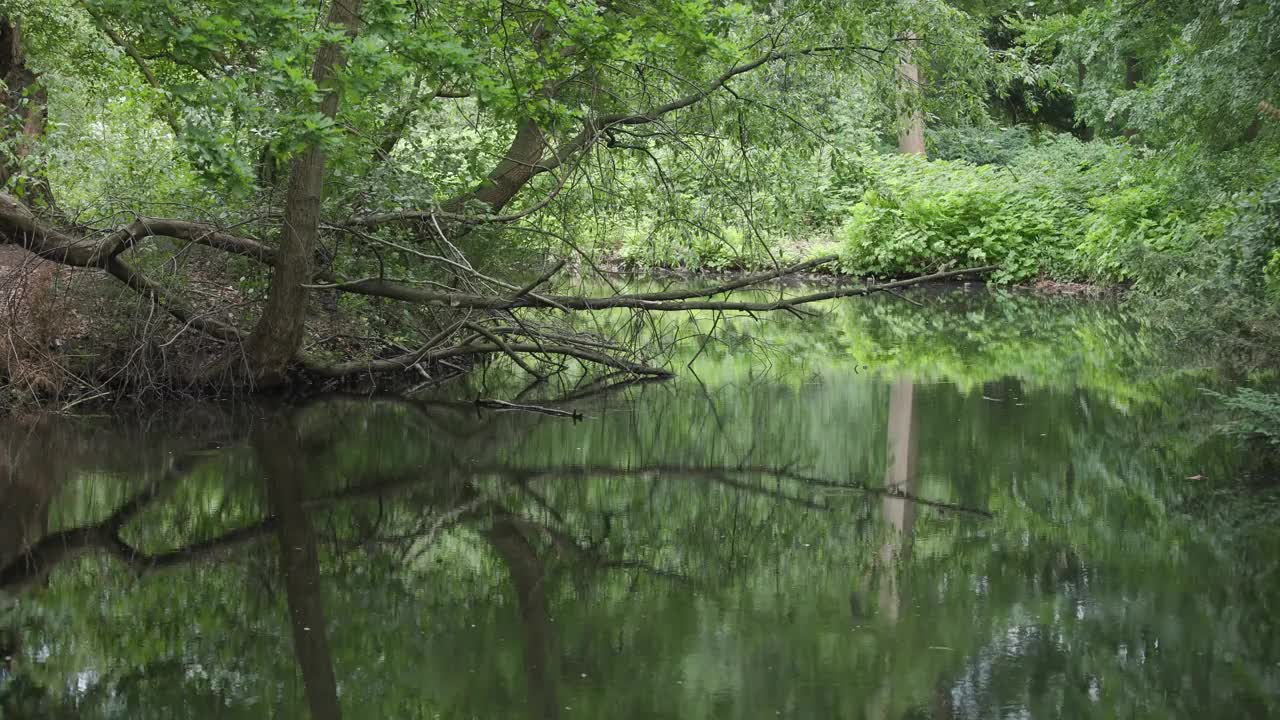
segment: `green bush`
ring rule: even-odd
[[[1109,194],[1093,197],[1089,201],[1092,211],[1084,221],[1082,240],[1075,250],[1074,263],[1094,278],[1109,281],[1137,280],[1143,273],[1144,257],[1151,253],[1186,255],[1194,241],[1196,226],[1178,208],[1173,207],[1168,196],[1161,188],[1151,185],[1137,185],[1116,190]]]
[[[1257,191],[1238,193],[1227,201],[1218,201],[1200,214],[1184,245],[1162,252],[1150,252],[1133,263],[1142,272],[1141,283],[1147,291],[1142,299],[1153,317],[1167,325],[1169,341],[1177,346],[1180,353],[1195,360],[1225,366],[1246,372],[1254,368],[1275,368],[1280,354],[1280,245],[1280,182],[1274,181]]]
[[[1023,125],[1005,128],[947,127],[932,128],[927,132],[928,147],[933,158],[944,160],[959,160],[978,165],[1009,165],[1014,163],[1020,155],[1030,148],[1032,143],[1032,133]]]
[[[998,282],[1016,282],[1031,278],[1050,268],[1064,266],[1084,213],[1060,195],[1052,184],[1020,176],[1014,168],[974,165],[961,161],[930,161],[920,157],[892,155],[869,159],[871,185],[839,231],[844,247],[843,269],[849,273],[888,276],[919,274],[949,268],[984,265],[998,266],[992,278]]]
[[[618,257],[624,265],[634,268],[661,268],[703,271],[754,270],[773,266],[777,260],[792,259],[792,254],[782,249],[781,244],[773,241],[762,242],[752,237],[749,232],[736,227],[679,227],[675,225],[656,227],[650,222],[623,232]]]

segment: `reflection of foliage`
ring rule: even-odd
[[[79,717],[245,718],[302,713],[302,686],[291,645],[285,586],[273,551],[275,515],[261,481],[263,453],[296,453],[305,473],[303,504],[317,538],[328,635],[343,708],[350,717],[509,717],[525,706],[567,707],[586,717],[753,717],[774,712],[811,717],[981,715],[993,708],[1022,708],[1035,717],[1187,716],[1230,706],[1268,714],[1277,684],[1268,595],[1276,537],[1206,530],[1179,512],[1197,492],[1187,475],[1228,476],[1236,462],[1227,445],[1203,440],[1205,395],[1176,378],[1144,381],[1141,335],[1108,306],[916,295],[948,321],[930,324],[899,300],[835,307],[823,328],[778,319],[708,346],[694,365],[705,384],[681,382],[574,402],[585,421],[516,413],[482,413],[470,404],[327,398],[290,413],[297,449],[245,445],[195,451],[147,436],[129,439],[132,461],[96,467],[92,455],[76,455],[52,507],[47,533],[101,523],[150,487],[156,491],[119,533],[139,554],[158,556],[262,526],[251,540],[160,570],[101,551],[62,561],[44,587],[21,596],[4,619],[28,648],[0,696],[75,706]],[[923,504],[905,537],[885,517],[886,490],[867,493],[885,473],[889,391],[879,377],[916,376],[912,430],[918,436],[913,495],[989,511],[994,519]],[[734,343],[787,348],[765,380],[753,380]],[[6,444],[21,445],[26,435],[3,434]],[[1206,679],[1187,691],[1184,677]]]
[[[779,368],[782,378],[794,381],[806,377],[797,365],[821,372],[869,372],[886,379],[906,374],[919,382],[947,381],[968,392],[987,382],[1014,377],[1030,388],[1066,389],[1087,387],[1121,407],[1157,397],[1152,368],[1159,366],[1148,331],[1113,303],[1044,298],[1009,293],[981,292],[914,293],[905,301],[891,296],[831,304],[825,322],[806,322],[780,318],[767,323],[728,323],[728,339],[708,345],[705,355],[731,362],[730,373],[746,373],[746,359],[733,361],[748,337],[758,347],[774,349],[762,356]],[[911,302],[923,303],[928,311],[922,311]],[[703,363],[694,367],[705,378]]]
[[[1214,395],[1221,399],[1224,407],[1236,417],[1226,427],[1227,432],[1238,437],[1261,440],[1273,446],[1280,446],[1280,394],[1262,392],[1249,388],[1238,388],[1232,396]]]

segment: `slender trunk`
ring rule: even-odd
[[[1077,60],[1076,64],[1078,79],[1077,94],[1083,94],[1087,78],[1087,67],[1083,61]],[[1077,120],[1077,135],[1081,140],[1088,141],[1093,139],[1093,129],[1082,121]]]
[[[29,203],[33,200],[52,208],[53,200],[47,180],[43,172],[26,173],[22,166],[45,131],[47,116],[47,93],[35,74],[27,67],[21,29],[17,21],[10,17],[0,15],[0,79],[4,81],[3,102],[4,121],[16,135],[12,161],[0,161],[0,189],[13,185],[13,191]]]
[[[331,652],[327,639],[327,628],[320,577],[317,545],[303,502],[302,484],[307,474],[305,459],[293,425],[285,420],[269,419],[266,426],[256,432],[253,441],[263,472],[271,511],[278,519],[278,539],[280,568],[284,580],[295,654],[302,674],[304,690],[313,720],[339,720],[341,716]]]
[[[270,293],[264,310],[248,341],[247,354],[251,376],[259,385],[279,384],[301,345],[304,331],[308,293],[304,285],[312,280],[313,260],[318,240],[326,158],[321,146],[313,145],[289,162],[289,180],[280,245],[274,260]],[[313,68],[313,77],[318,87],[327,90],[318,110],[331,119],[337,115],[339,96],[332,82],[342,62],[341,47],[335,43],[327,43],[317,53]],[[343,27],[351,37],[358,32],[360,0],[333,0],[328,17],[328,24]]]
[[[420,94],[423,79],[421,74],[415,78],[408,97],[403,107],[398,108],[385,124],[382,130],[378,135],[382,138],[373,154],[372,161],[375,165],[389,160],[396,147],[404,137],[413,121],[414,113],[421,101]]]
[[[1138,59],[1132,56],[1128,56],[1125,62],[1125,81],[1124,86],[1126,91],[1131,91],[1136,90],[1138,84],[1141,80],[1141,70]],[[1122,132],[1123,136],[1130,139],[1134,138],[1137,134],[1137,130],[1127,126]]]
[[[915,64],[913,58],[914,50],[919,47],[919,39],[914,33],[908,32],[903,35],[898,70],[899,78],[905,98],[903,102],[903,111],[900,121],[898,141],[901,154],[927,154],[924,135],[925,129],[925,122],[922,104],[921,77],[919,66]]]

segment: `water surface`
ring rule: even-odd
[[[541,387],[538,402],[582,417],[478,409],[467,399],[521,383],[495,369],[486,381],[425,401],[327,396],[289,407],[181,407],[145,416],[13,419],[0,426],[0,715],[18,717],[153,718],[903,718],[1266,717],[1276,710],[1280,652],[1272,625],[1274,547],[1243,538],[1238,523],[1203,511],[1206,487],[1237,474],[1249,459],[1210,434],[1204,376],[1164,370],[1139,324],[1111,305],[958,292],[833,303],[820,321],[702,318],[685,328],[680,381],[627,388]]]

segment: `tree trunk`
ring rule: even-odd
[[[547,147],[546,139],[541,129],[532,120],[523,120],[518,126],[517,131],[507,151],[499,163],[475,189],[446,203],[445,209],[453,212],[462,213],[469,202],[482,202],[490,213],[499,213],[537,173],[537,169]]]
[[[1084,94],[1085,86],[1087,79],[1087,67],[1083,61],[1077,60],[1076,64],[1078,80],[1077,93]],[[1077,136],[1084,141],[1089,141],[1093,139],[1093,129],[1081,120],[1077,119]]]
[[[1141,80],[1141,70],[1138,59],[1132,56],[1128,56],[1125,61],[1125,81],[1124,86],[1126,91],[1131,91],[1136,90],[1138,84]],[[1137,134],[1137,130],[1131,127],[1126,127],[1122,132],[1123,136],[1130,139],[1134,138]]]
[[[318,240],[326,158],[321,146],[313,145],[292,160],[289,166],[289,180],[280,245],[274,259],[270,293],[264,310],[247,343],[248,370],[256,384],[268,386],[280,383],[301,345],[304,333],[308,292],[304,285],[312,280],[314,255]],[[327,90],[318,110],[331,119],[337,115],[339,97],[332,81],[342,62],[341,47],[335,43],[327,43],[318,50],[313,68],[313,77],[318,87]],[[333,0],[328,17],[328,24],[344,27],[350,37],[358,32],[360,0]]]
[[[913,62],[913,52],[919,45],[919,39],[914,33],[908,32],[901,37],[902,45],[898,69],[899,78],[905,98],[903,102],[903,112],[900,118],[900,123],[898,140],[900,153],[927,155],[924,135],[925,129],[925,120],[922,106],[921,77],[919,67]]]
[[[4,121],[15,132],[14,161],[0,161],[0,189],[4,189],[18,178],[22,181],[12,190],[29,203],[34,200],[52,207],[52,195],[43,172],[23,176],[22,160],[30,155],[33,146],[44,134],[47,116],[47,93],[34,73],[27,67],[21,29],[17,21],[7,16],[0,16],[0,77],[6,86],[3,93]]]

